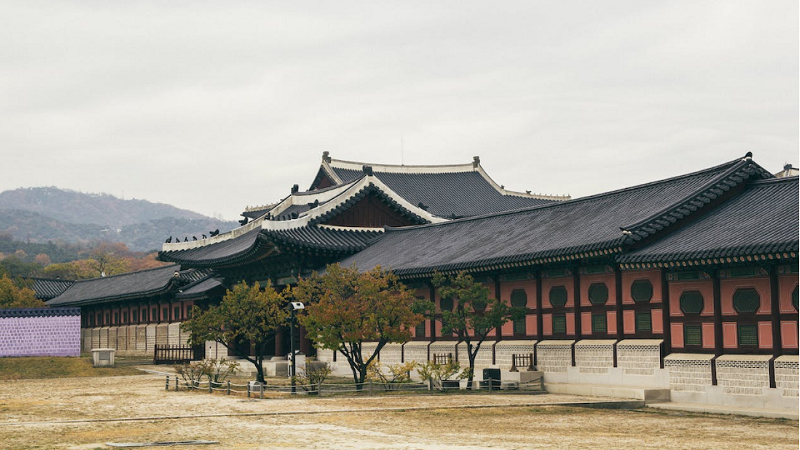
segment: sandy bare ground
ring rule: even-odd
[[[165,392],[163,379],[149,376],[10,381],[0,385],[0,449],[84,449],[107,448],[105,442],[140,442],[194,440],[217,440],[219,445],[173,447],[183,449],[268,449],[272,448],[351,449],[439,449],[616,448],[745,448],[798,449],[798,422],[790,421],[639,410],[611,410],[549,405],[559,402],[578,402],[597,399],[558,395],[454,395],[438,396],[291,398],[251,400],[241,397],[192,392]],[[142,420],[99,422],[117,418],[134,418]],[[469,406],[495,406],[491,408],[473,409]],[[412,410],[420,407],[436,408],[425,410]],[[290,412],[299,414],[263,415]]]

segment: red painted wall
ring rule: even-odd
[[[742,288],[754,288],[759,293],[760,299],[760,307],[756,314],[771,314],[770,302],[771,294],[769,277],[754,277],[752,278],[738,278],[724,279],[720,280],[721,308],[723,316],[728,315],[738,315],[733,306],[733,295],[736,290]]]

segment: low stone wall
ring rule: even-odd
[[[533,340],[505,340],[503,341],[498,341],[494,346],[495,361],[494,365],[504,370],[510,370],[512,363],[512,354],[522,354],[527,355],[534,354],[537,341]]]
[[[708,387],[712,385],[712,365],[713,355],[703,354],[695,354],[675,353],[668,356],[664,359],[665,368],[669,370],[670,390],[680,392],[704,392]]]
[[[481,345],[477,352],[475,362],[475,368],[478,369],[493,366],[493,349],[494,341],[484,341]],[[458,343],[457,349],[458,351],[458,359],[462,367],[468,367],[469,361],[468,351],[466,343]]]
[[[800,357],[797,355],[786,355],[776,358],[774,363],[776,383],[776,387],[782,390],[784,397],[798,397],[800,392],[799,379],[799,370]]]
[[[571,366],[572,354],[572,346],[575,341],[571,340],[545,340],[538,343],[536,347],[537,353],[537,370],[547,373],[566,373],[569,366]]]
[[[722,388],[723,393],[728,394],[757,395],[762,395],[765,389],[769,389],[770,384],[769,375],[769,362],[772,357],[768,355],[722,355],[715,360],[716,366],[717,382]]]
[[[581,373],[603,374],[607,374],[614,365],[614,346],[617,340],[583,340],[577,342],[574,348],[576,365]]]
[[[459,360],[466,361],[467,359],[466,354],[462,355],[457,355],[456,346],[456,342],[452,341],[440,341],[431,343],[430,348],[430,359],[433,361],[434,355],[443,355],[452,354],[452,356],[455,360]]]
[[[380,353],[380,360],[383,365],[391,365],[401,363],[402,359],[403,349],[403,344],[386,344],[382,349]]]
[[[156,345],[188,345],[189,333],[183,332],[180,328],[181,323],[172,323],[168,324],[153,324],[90,328],[80,330],[81,348],[85,353],[94,348],[113,348],[117,351],[117,355],[128,356],[152,356]],[[218,349],[216,345],[211,348],[211,356],[209,356],[209,348],[207,344],[207,357],[220,358],[229,356],[226,349]]]
[[[404,355],[404,362],[415,361],[419,363],[425,363],[428,359],[428,350],[429,342],[423,342],[413,341],[405,344],[403,349]]]
[[[661,366],[661,350],[662,340],[644,339],[629,339],[618,342],[616,346],[617,350],[617,366],[622,368],[623,374],[628,375],[635,375],[652,376]]]
[[[0,310],[0,357],[43,356],[80,356],[81,347],[80,308],[32,308],[30,309],[8,309]]]

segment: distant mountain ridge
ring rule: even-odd
[[[200,237],[212,230],[228,231],[238,225],[235,221],[223,221],[170,205],[135,199],[124,200],[108,194],[90,194],[50,187],[16,189],[0,193],[0,233],[10,233],[16,240],[44,243],[50,241],[77,242],[105,241],[126,243],[131,250],[144,251],[160,249],[161,244],[169,236],[187,237],[191,240],[193,236]]]

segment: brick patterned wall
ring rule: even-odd
[[[610,368],[613,367],[613,343],[605,344],[585,344],[578,342],[575,346],[575,357],[576,365],[581,373],[593,373],[598,374],[603,373],[608,373]]]
[[[402,350],[402,344],[386,344],[381,351],[380,356],[380,361],[385,365],[389,365],[398,364],[401,362]]]
[[[80,315],[63,316],[21,317],[0,317],[0,357],[19,356],[80,356],[81,342]]]
[[[536,341],[499,341],[495,347],[495,364],[504,370],[510,370],[512,363],[511,359],[513,354],[530,354],[534,353],[534,346]]]
[[[427,362],[428,358],[428,354],[427,343],[421,345],[414,343],[407,343],[404,347],[404,362],[415,361],[419,363],[423,363]]]
[[[798,371],[799,371],[799,365],[798,361],[782,360],[787,357],[780,357],[775,362],[775,369],[776,387],[782,389],[783,389],[783,396],[788,397],[798,397],[800,393],[800,387]]]
[[[670,389],[675,391],[696,392],[705,392],[707,386],[711,386],[712,382],[711,373],[711,363],[710,359],[687,359],[671,358],[669,357],[664,360],[665,368],[669,368]]]
[[[555,373],[567,373],[567,367],[571,366],[571,341],[567,341],[570,343],[555,345],[550,344],[537,346],[537,368],[539,371]]]
[[[329,362],[333,362],[333,358],[334,352],[333,350],[321,349],[317,349],[317,359],[318,361]]]
[[[751,395],[763,395],[765,389],[769,389],[769,365],[768,361],[737,360],[718,360],[716,361],[717,379],[718,385],[722,387],[724,393],[728,394]]]
[[[451,341],[441,341],[432,343],[430,347],[430,357],[432,361],[434,354],[445,355],[452,354],[454,359],[461,361],[468,361],[466,354],[456,356],[456,343]]]
[[[622,342],[617,344],[617,367],[622,368],[625,375],[654,375],[656,369],[660,369],[660,344],[645,344]]]
[[[495,341],[484,341],[476,354],[475,365],[476,369],[482,367],[488,367],[492,365],[492,346]],[[469,366],[468,353],[466,343],[458,343],[458,358],[464,368]],[[473,342],[473,349],[475,344]]]

